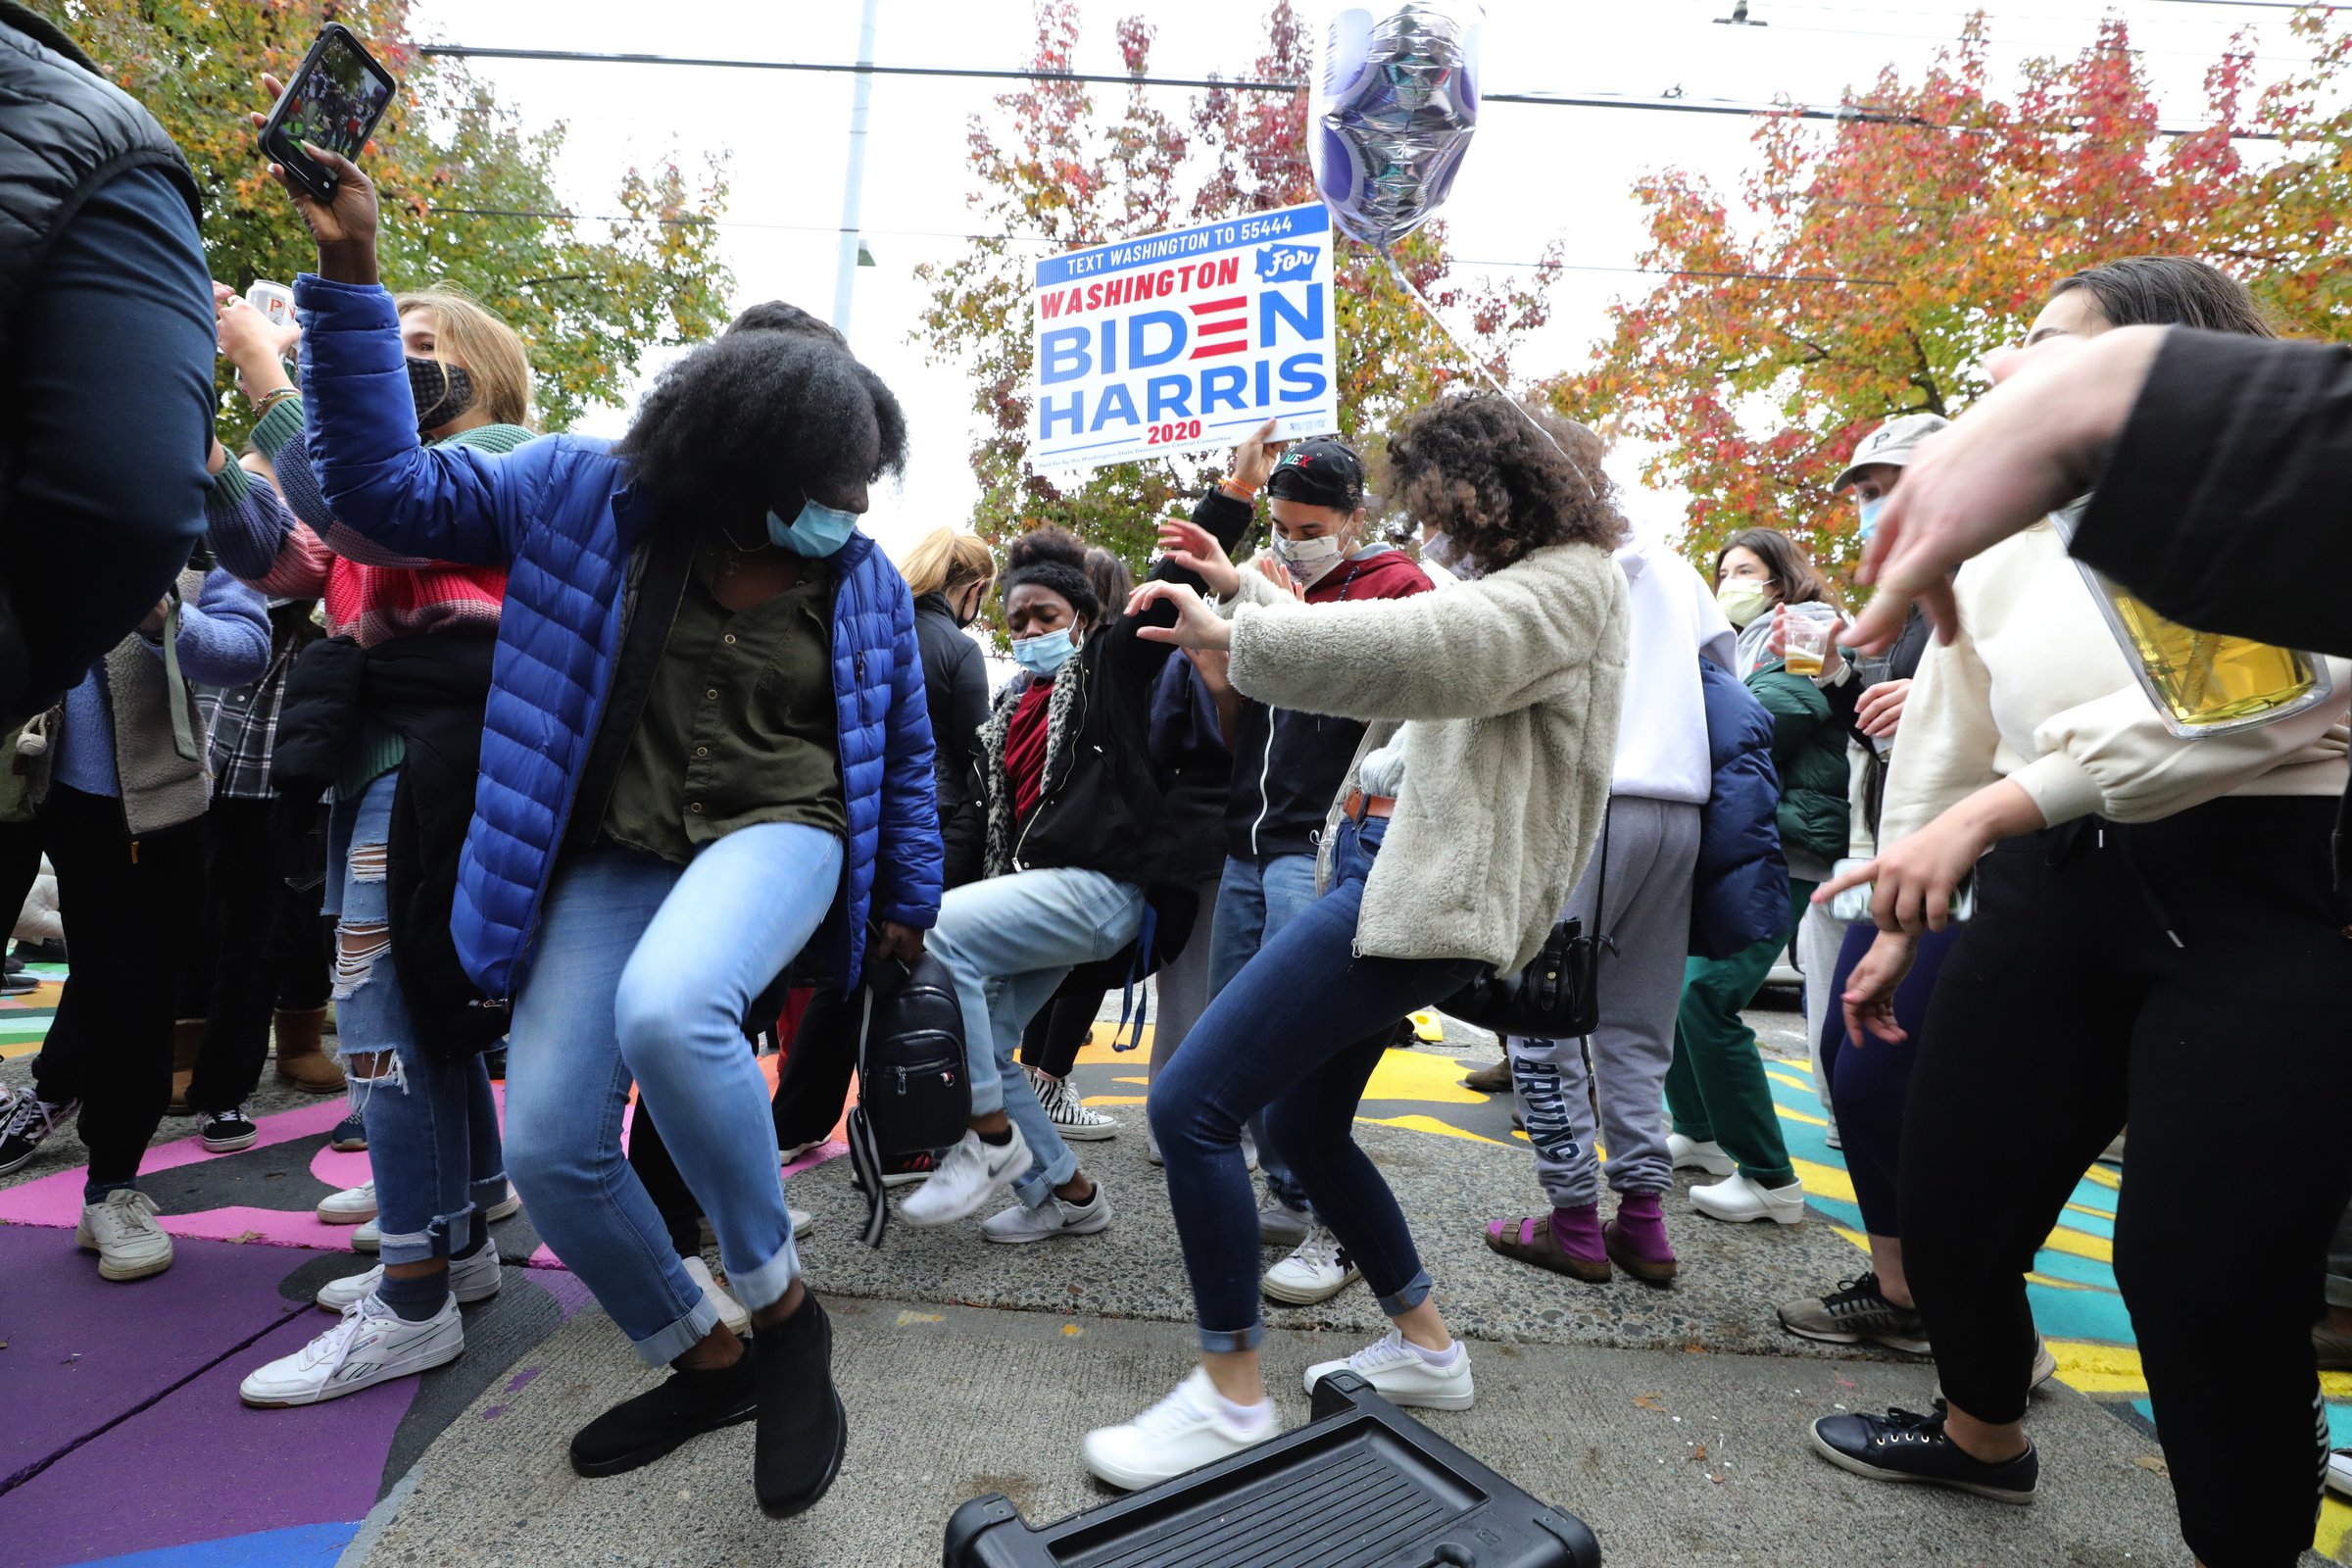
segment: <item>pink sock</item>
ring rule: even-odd
[[[1620,1238],[1631,1250],[1642,1258],[1661,1263],[1675,1262],[1675,1255],[1668,1241],[1660,1207],[1660,1196],[1656,1194],[1631,1194],[1621,1196],[1614,1220]]]
[[[1596,1203],[1566,1207],[1554,1207],[1549,1218],[1550,1233],[1562,1250],[1570,1256],[1585,1261],[1605,1261],[1606,1254],[1602,1240]]]

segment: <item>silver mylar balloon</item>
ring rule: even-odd
[[[1320,192],[1341,229],[1364,243],[1386,247],[1416,228],[1444,202],[1475,129],[1478,114],[1478,42],[1484,8],[1475,0],[1389,0],[1384,4],[1341,4],[1321,35],[1308,122],[1309,150]]]

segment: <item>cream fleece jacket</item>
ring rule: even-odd
[[[1249,570],[1226,612],[1233,621],[1231,679],[1238,690],[1275,707],[1355,718],[1370,726],[1327,817],[1324,874],[1340,810],[1364,757],[1402,729],[1407,759],[1401,792],[1365,890],[1355,943],[1358,955],[1401,958],[1463,957],[1514,971],[1534,956],[1581,875],[1598,833],[1609,789],[1627,653],[1628,592],[1624,575],[1606,553],[1589,545],[1546,546],[1494,574],[1406,599],[1302,607]]]
[[[2155,820],[2221,796],[2340,796],[2346,785],[2347,698],[2352,692],[2352,664],[2329,658],[2335,692],[2331,701],[2293,718],[2227,735],[2183,740],[2167,729],[2111,634],[2087,586],[2049,524],[2041,523],[1995,546],[1963,567],[1954,583],[1963,631],[1951,645],[1931,641],[1906,702],[1886,791],[1880,844],[1888,847],[1984,785],[2007,777],[2026,789],[2051,826],[2093,813],[2120,822]]]

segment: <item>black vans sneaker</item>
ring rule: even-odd
[[[40,1100],[36,1094],[26,1091],[19,1093],[5,1107],[5,1121],[0,1123],[0,1175],[7,1175],[29,1163],[50,1134],[78,1113],[79,1102],[50,1102]]]
[[[201,1146],[209,1152],[221,1153],[237,1152],[252,1147],[258,1138],[258,1129],[241,1104],[225,1110],[205,1112],[201,1134]]]
[[[2000,1463],[1984,1463],[1966,1454],[1946,1436],[1944,1412],[1925,1416],[1894,1407],[1885,1417],[1866,1413],[1838,1414],[1818,1419],[1811,1428],[1816,1448],[1827,1460],[1856,1475],[1880,1481],[1936,1485],[2009,1503],[2024,1504],[2034,1500],[2038,1469],[2037,1452],[2030,1446],[2022,1455]]]

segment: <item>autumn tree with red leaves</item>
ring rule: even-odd
[[[1305,141],[1307,94],[1218,86],[1195,97],[1184,123],[1139,83],[1125,89],[1116,119],[1102,117],[1085,83],[1040,78],[996,100],[997,115],[971,119],[967,154],[978,187],[968,200],[986,232],[953,262],[917,270],[933,289],[917,341],[970,378],[984,426],[971,454],[980,491],[971,525],[1000,543],[1036,524],[1055,521],[1140,564],[1151,549],[1153,521],[1214,480],[1223,455],[1115,465],[1079,479],[1042,476],[1026,464],[1032,362],[1029,323],[1030,269],[1038,257],[1315,199]],[[1344,432],[1371,442],[1402,414],[1471,369],[1373,252],[1343,242],[1334,269]],[[1452,276],[1442,220],[1428,224],[1396,249],[1412,282],[1473,334],[1494,375],[1508,377],[1513,349],[1547,318],[1547,292],[1558,268],[1551,256],[1523,285],[1462,284]],[[1305,82],[1311,68],[1311,41],[1288,0],[1276,0],[1259,56],[1232,80]],[[1075,0],[1038,0],[1033,70],[1068,73],[1081,35]],[[1124,70],[1147,74],[1153,30],[1140,16],[1117,24]]]
[[[2104,22],[2093,44],[2073,60],[2029,62],[2013,98],[1996,97],[1986,77],[1987,23],[1980,13],[1920,81],[1886,71],[1829,126],[1786,113],[1761,117],[1736,204],[1692,171],[1669,170],[1637,182],[1650,235],[1640,265],[1674,273],[1643,297],[1619,301],[1593,368],[1549,387],[1556,406],[1654,447],[1644,477],[1690,492],[1688,546],[1697,560],[1739,528],[1766,524],[1791,533],[1828,568],[1851,567],[1852,514],[1828,489],[1863,435],[1886,417],[1922,411],[1954,416],[1987,386],[1979,368],[1986,351],[2019,341],[2055,280],[2097,263],[2145,253],[2198,256],[2246,280],[2287,334],[2352,338],[2352,278],[2341,222],[2352,210],[2352,110],[2342,109],[2352,35],[2310,13],[2290,24],[2314,64],[2296,78],[2254,90],[2250,40],[2241,35],[2207,74],[2203,131],[2167,135],[2122,21]],[[2278,135],[2277,145],[2234,139],[2233,132]]]

